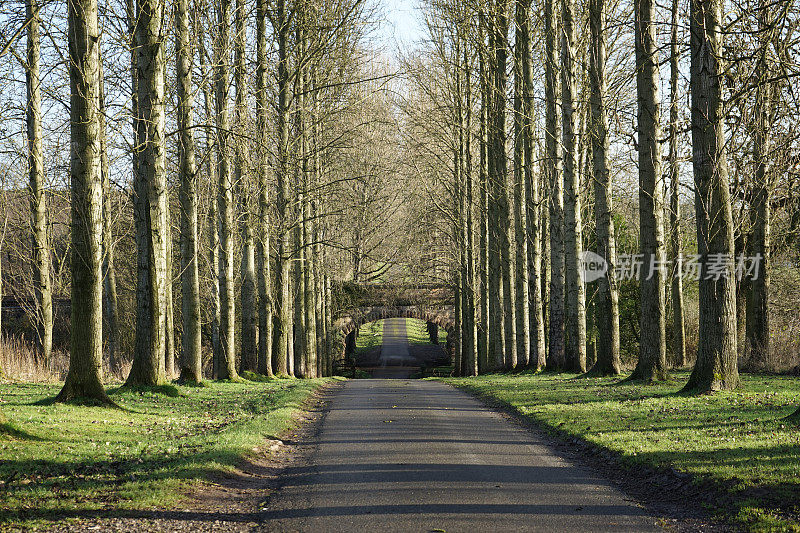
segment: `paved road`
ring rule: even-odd
[[[540,438],[504,419],[466,394],[441,383],[399,379],[350,380],[335,395],[316,441],[309,465],[288,469],[285,486],[272,498],[262,516],[266,531],[445,532],[522,531],[659,531],[652,518],[595,474],[561,460]]]
[[[382,348],[379,361],[380,367],[372,371],[372,376],[376,378],[407,378],[419,368],[419,361],[410,355],[407,337],[406,319],[402,318],[392,318],[383,320]]]

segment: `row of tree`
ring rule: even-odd
[[[131,193],[136,254],[134,340],[128,385],[158,385],[177,374],[184,382],[203,380],[203,324],[210,323],[214,378],[237,380],[241,372],[314,377],[333,373],[332,289],[325,234],[342,207],[328,202],[340,182],[358,180],[336,170],[357,127],[340,125],[355,103],[364,98],[363,62],[358,46],[368,12],[360,0],[325,3],[256,0],[254,18],[246,1],[221,0],[208,7],[201,2],[141,0],[126,3],[124,17],[108,8],[104,25],[95,0],[71,0],[67,5],[69,78],[71,309],[70,365],[60,400],[89,396],[107,401],[103,386],[104,350],[113,366],[119,354],[120,327],[116,274],[115,195],[110,177],[113,169],[126,166],[124,161],[112,161],[106,122],[110,116],[105,89],[104,62],[102,29],[123,20],[130,91],[120,104],[128,110],[133,133],[128,158],[130,182],[122,178],[115,183]],[[53,313],[50,256],[52,239],[44,167],[40,23],[45,5],[36,0],[26,0],[26,15],[2,52],[16,53],[14,40],[27,35],[26,58],[17,57],[26,74],[26,134],[38,344],[44,360],[50,359],[53,342]],[[207,243],[201,242],[202,228],[199,206],[202,191],[209,191]],[[210,309],[204,313],[201,268],[205,259],[210,276]],[[179,267],[173,265],[172,213],[179,215]],[[174,177],[168,170],[169,137],[178,152]],[[196,95],[203,95],[207,120],[197,123]],[[168,72],[168,36],[174,36],[174,72]],[[180,295],[172,295],[172,279],[175,272],[180,277]],[[180,300],[180,324],[174,324],[173,301]],[[168,116],[169,88],[174,89],[174,116]],[[172,188],[178,190],[177,206],[169,199]],[[175,330],[181,333],[180,349],[175,346]],[[256,61],[247,60],[254,47]],[[255,18],[255,33],[247,26]],[[175,135],[165,131],[174,123]]]
[[[681,206],[693,195],[695,230],[688,243],[699,257],[699,327],[696,361],[686,389],[694,392],[736,388],[739,357],[744,355],[752,368],[763,368],[770,355],[769,286],[771,263],[771,208],[779,203],[793,219],[794,132],[791,112],[796,65],[795,5],[790,1],[736,6],[717,1],[692,0],[688,6],[677,0],[666,10],[647,0],[611,5],[605,1],[546,0],[535,6],[530,0],[461,2],[438,0],[426,3],[429,58],[408,61],[413,94],[443,118],[427,125],[429,161],[435,156],[453,200],[443,217],[452,222],[453,263],[458,337],[455,354],[456,371],[465,376],[499,370],[552,368],[603,376],[620,374],[620,287],[615,224],[634,225],[614,208],[614,196],[627,187],[638,188],[638,349],[632,380],[656,381],[668,378],[668,339],[676,367],[687,364],[682,256],[687,252]],[[585,284],[581,274],[583,250],[594,250],[609,267],[596,284]],[[691,179],[682,173],[682,135],[691,131]],[[751,255],[759,266],[737,280],[737,260]],[[662,98],[661,63],[669,64],[667,99]],[[690,115],[684,118],[681,98],[690,94]],[[409,122],[423,128],[424,117],[411,111]],[[690,29],[688,50],[681,42],[682,27]],[[734,207],[749,224],[734,224]],[[743,133],[748,142],[736,145],[729,139]],[[595,294],[587,317],[587,287]],[[630,112],[633,131],[620,124]],[[729,158],[734,160],[736,177],[731,179]],[[588,24],[586,40],[577,35]],[[614,89],[609,91],[609,68]]]

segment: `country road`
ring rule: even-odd
[[[282,488],[272,497],[260,518],[265,531],[355,531],[451,532],[462,531],[658,531],[656,520],[597,475],[563,460],[540,437],[512,423],[464,393],[442,383],[407,379],[348,380],[333,396],[329,410],[313,443],[315,449],[307,464],[288,468]]]

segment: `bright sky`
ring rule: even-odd
[[[382,38],[388,46],[398,44],[403,48],[410,47],[423,36],[422,23],[422,14],[419,8],[419,0],[384,0],[383,7],[386,17],[386,23],[380,32]]]

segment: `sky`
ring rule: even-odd
[[[383,0],[382,7],[386,17],[386,21],[382,26],[379,33],[387,46],[392,47],[399,44],[401,48],[409,48],[423,36],[422,21],[422,14],[419,8],[419,0]]]

